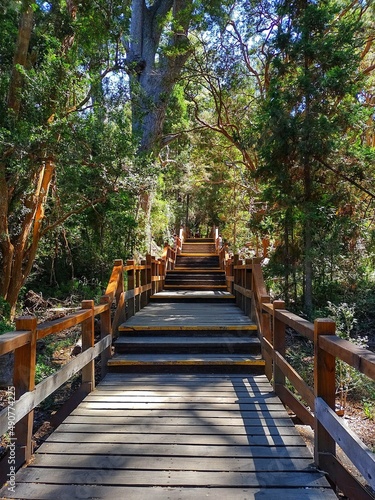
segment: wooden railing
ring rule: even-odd
[[[95,305],[93,300],[86,300],[82,302],[80,310],[58,319],[38,324],[36,317],[30,316],[19,317],[16,321],[16,331],[0,335],[0,356],[14,351],[13,385],[8,388],[9,396],[9,405],[0,412],[0,435],[9,434],[10,443],[7,456],[2,459],[13,464],[16,469],[29,460],[33,452],[32,440],[34,408],[81,370],[82,381],[79,389],[63,407],[61,420],[95,387],[95,358],[101,355],[101,376],[105,374],[108,359],[111,355],[112,340],[120,324],[147,304],[151,295],[163,289],[166,270],[173,268],[177,250],[166,245],[162,259],[156,259],[148,254],[139,264],[132,260],[127,261],[125,265],[122,260],[116,260],[105,293],[101,298],[99,304]],[[37,341],[49,335],[58,333],[77,325],[81,325],[82,337],[82,352],[52,375],[35,385],[36,355]],[[94,320],[97,315],[100,319],[100,339],[95,344],[94,331]],[[0,469],[8,470],[9,466]]]
[[[284,302],[276,300],[272,303],[265,287],[260,259],[239,260],[238,255],[226,262],[226,275],[234,277],[231,289],[235,296],[237,304],[258,323],[263,356],[266,362],[266,375],[273,384],[276,393],[286,406],[290,408],[302,422],[311,426],[314,431],[314,458],[318,467],[327,472],[330,479],[345,495],[352,499],[374,499],[375,481],[375,455],[343,422],[335,411],[336,388],[335,371],[336,360],[341,360],[375,381],[375,353],[335,336],[335,323],[330,319],[317,319],[312,323],[286,310]],[[286,330],[287,326],[314,343],[314,388],[308,385],[285,358],[286,346]],[[338,444],[349,459],[360,472],[366,483],[372,488],[364,487],[336,457],[336,444]],[[286,380],[293,386],[293,393],[286,385]]]

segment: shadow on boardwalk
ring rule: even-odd
[[[233,374],[108,374],[99,385],[58,428],[39,449],[34,461],[27,467],[17,472],[15,494],[4,488],[0,494],[5,498],[50,499],[99,498],[140,500],[224,498],[233,499],[309,499],[336,498],[323,475],[314,468],[311,456],[302,439],[264,376]]]

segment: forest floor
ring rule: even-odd
[[[53,336],[48,342],[38,342],[38,354],[41,366],[38,376],[42,379],[58,369],[58,367],[68,362],[75,356],[81,352],[80,343],[80,326]],[[36,408],[34,414],[34,445],[36,450],[54,430],[51,424],[59,410],[80,385],[80,376],[76,376]],[[345,410],[342,418],[346,425],[368,446],[371,451],[375,453],[375,402],[369,407],[365,405],[363,400],[353,397],[349,394]],[[43,304],[39,304],[38,307],[29,308],[25,313],[35,313],[38,308],[38,319],[42,316],[44,320],[56,319],[60,313],[51,306],[47,314]],[[313,450],[313,432],[309,426],[297,425],[299,431],[311,450]],[[360,475],[339,449],[338,456],[360,480]],[[8,395],[7,390],[0,390],[0,410],[6,407]],[[0,459],[5,453],[8,445],[7,436],[2,436],[0,442]],[[100,367],[98,363],[97,370],[97,375],[100,379]],[[64,315],[69,307],[64,306]]]

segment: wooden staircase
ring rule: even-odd
[[[214,240],[210,239],[187,239],[183,245],[183,252],[177,255],[175,269],[167,272],[164,290],[177,290],[181,289],[196,290],[227,290],[225,272],[220,269],[219,257],[216,252]]]
[[[151,297],[150,303],[120,326],[121,336],[115,341],[115,354],[109,361],[109,371],[143,371],[154,372],[167,371],[230,372],[263,373],[264,363],[260,355],[260,344],[257,334],[257,327],[235,304],[234,296],[227,291],[225,273],[219,268],[219,260],[213,239],[187,239],[183,245],[182,253],[177,256],[175,269],[167,272],[164,291],[158,293]]]

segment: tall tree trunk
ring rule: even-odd
[[[148,7],[145,0],[132,0],[131,11],[130,42],[125,44],[130,84],[132,111],[132,122],[133,134],[138,140],[138,161],[147,165],[163,146],[163,128],[170,95],[184,65],[190,54],[189,49],[188,32],[193,6],[189,0],[156,0]],[[140,195],[140,202],[145,220],[143,231],[146,236],[147,247],[151,242],[151,204],[152,198],[147,187]],[[167,28],[172,34],[168,35],[168,43],[161,48],[160,43],[163,32],[167,36],[165,30],[167,21],[166,16],[172,10],[171,26]]]
[[[7,188],[1,190],[2,192],[0,198],[0,236],[1,234],[0,243],[0,263],[2,266],[2,270],[0,273],[0,296],[7,300],[7,294],[12,274],[12,266],[14,251],[14,246],[10,238],[8,222],[9,204],[9,197]],[[0,184],[3,188],[7,186],[6,179],[6,172],[4,164],[0,163]]]
[[[17,301],[20,290],[24,284],[31,270],[35,257],[41,236],[41,227],[44,216],[44,209],[53,175],[54,171],[54,166],[50,159],[40,169],[37,174],[37,179],[35,183],[35,190],[23,200],[26,214],[21,224],[19,233],[12,243],[10,234],[7,227],[3,228],[7,230],[4,236],[1,247],[4,272],[2,276],[1,291],[1,296],[10,304],[12,317],[14,314]]]
[[[312,249],[312,192],[313,188],[312,183],[312,170],[311,162],[312,158],[311,151],[311,135],[310,126],[311,104],[310,87],[312,84],[310,73],[310,68],[311,62],[308,50],[311,36],[307,29],[305,34],[301,35],[305,38],[304,61],[305,83],[305,113],[303,133],[302,139],[304,146],[302,161],[303,164],[304,200],[304,280],[305,284],[304,289],[304,309],[308,317],[311,317],[313,302],[312,292],[313,280]],[[308,5],[308,0],[304,0],[303,3],[304,12],[306,12]]]
[[[13,110],[15,117],[17,117],[21,106],[21,93],[23,81],[23,75],[19,70],[19,66],[25,67],[27,62],[28,53],[34,18],[31,0],[23,0],[22,5],[22,12],[19,27],[16,48],[13,61],[13,65],[8,96],[8,108]]]
[[[139,153],[145,154],[159,151],[163,144],[162,133],[169,97],[185,63],[189,56],[189,44],[187,36],[191,17],[192,3],[187,0],[155,0],[153,4],[148,7],[145,0],[133,0],[130,33],[130,43],[126,44],[128,68],[129,68],[132,103],[133,132],[139,139]],[[171,9],[173,14],[172,27],[173,34],[169,36],[168,45],[157,54],[167,15]]]

